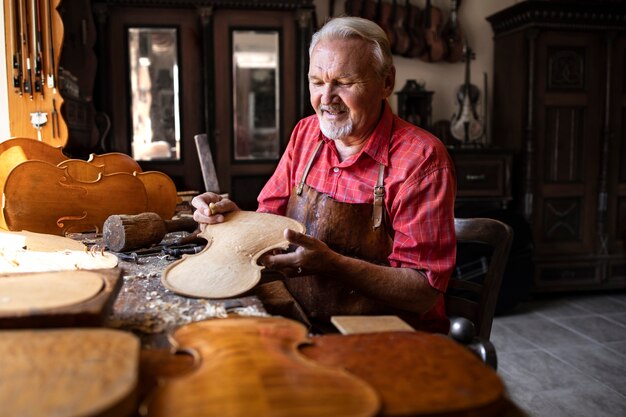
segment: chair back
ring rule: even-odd
[[[473,322],[476,330],[476,336],[489,340],[494,315],[504,270],[506,266],[513,237],[513,229],[508,225],[495,219],[483,218],[455,218],[455,228],[457,244],[469,243],[486,245],[490,250],[490,255],[486,261],[483,280],[470,280],[459,272],[457,262],[457,272],[450,281],[445,295],[446,311],[448,317],[464,317]]]

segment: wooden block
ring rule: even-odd
[[[3,331],[0,340],[0,398],[3,417],[86,416],[133,416],[137,408],[135,393],[137,388],[140,344],[137,338],[130,333],[108,329],[50,329],[46,330],[23,330]]]
[[[483,417],[500,416],[505,404],[504,385],[494,370],[483,363],[466,348],[446,336],[415,331],[409,332],[403,331],[348,335],[332,334],[312,337],[311,343],[300,346],[300,352],[322,365],[344,369],[364,381],[376,391],[382,402],[380,417],[430,416],[445,417]]]
[[[26,309],[22,307],[0,309],[0,329],[34,328],[53,327],[71,327],[100,326],[103,322],[111,308],[114,300],[122,285],[121,268],[99,270],[84,270],[0,275],[0,283],[5,278],[11,279],[13,285],[20,278],[24,280],[24,290],[28,291],[28,280],[33,279],[39,282],[45,282],[46,277],[53,277],[50,282],[58,282],[59,275],[70,281],[77,275],[90,275],[92,279],[87,279],[73,286],[89,285],[91,291],[95,280],[100,280],[101,284],[98,290],[88,297],[73,297],[74,302],[64,302],[64,294],[54,285],[42,285],[39,294],[45,300],[40,307],[33,305]],[[12,297],[19,296],[19,291],[14,291],[11,296],[4,294],[0,295],[0,303],[4,302],[2,297]],[[46,298],[46,294],[57,303],[51,304]],[[78,290],[80,294],[86,295],[85,291]],[[32,303],[36,298],[30,297]],[[7,303],[12,300],[3,299]]]
[[[389,315],[391,316],[331,316],[331,322],[344,335],[350,334],[371,333],[376,332],[399,331],[414,331],[416,330],[399,317]]]

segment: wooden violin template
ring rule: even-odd
[[[156,171],[143,172],[137,162],[127,154],[117,153],[91,155],[88,161],[67,158],[59,148],[36,140],[23,138],[12,138],[0,144],[0,189],[5,199],[0,218],[0,228],[16,231],[23,230],[60,235],[73,232],[100,230],[107,217],[112,214],[136,214],[147,211],[156,212],[165,220],[174,216],[177,200],[176,186],[166,174]]]
[[[33,160],[21,163],[10,172],[4,185],[5,203],[3,210],[4,219],[9,230],[26,230],[59,235],[102,228],[103,223],[112,212],[136,214],[145,211],[148,206],[148,199],[143,182],[130,173],[118,173],[110,175],[101,175],[97,181],[82,181],[71,176],[67,167],[60,167],[41,161]]]
[[[184,255],[182,259],[170,265],[162,274],[163,285],[170,290],[180,294],[194,297],[217,298],[234,297],[254,287],[260,280],[263,267],[256,262],[260,256],[272,249],[287,249],[289,243],[283,235],[283,231],[288,228],[304,234],[305,226],[290,218],[271,214],[246,211],[236,211],[225,214],[225,222],[207,226],[199,236],[209,241],[204,250],[196,255]]]
[[[173,416],[182,417],[212,416],[231,417],[248,415],[257,417],[270,416],[334,416],[351,417],[375,415],[380,405],[377,395],[367,384],[338,368],[325,367],[305,358],[297,350],[298,345],[306,341],[307,330],[302,324],[279,317],[264,318],[235,318],[207,320],[185,325],[174,332],[171,338],[177,349],[193,353],[197,364],[193,371],[178,377],[162,380],[146,404],[149,417]]]

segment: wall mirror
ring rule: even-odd
[[[179,160],[181,156],[180,143],[181,129],[179,96],[178,37],[178,29],[170,27],[129,27],[127,31],[130,85],[131,148],[133,158],[140,161],[155,160]]]
[[[280,155],[280,122],[279,111],[280,107],[279,40],[279,32],[275,30],[232,30],[233,96],[233,121],[234,159],[242,161],[249,160],[277,160]]]

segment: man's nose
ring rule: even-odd
[[[322,89],[321,103],[325,105],[327,105],[332,104],[335,100],[336,102],[335,86],[331,83],[326,83],[328,84],[324,84],[323,91]]]

